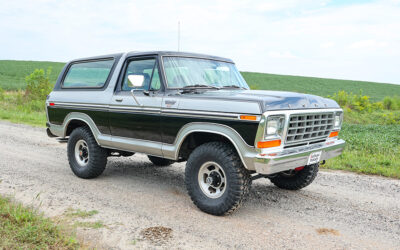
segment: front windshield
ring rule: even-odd
[[[167,57],[163,57],[164,70],[166,75],[168,88],[180,88],[193,86],[194,87],[205,87],[209,86],[222,88],[223,87],[235,87],[249,89],[247,84],[240,74],[233,63],[197,58],[175,57],[169,56]]]

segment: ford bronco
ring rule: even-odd
[[[163,166],[186,161],[185,182],[189,196],[199,209],[210,214],[221,215],[230,213],[239,207],[248,193],[252,179],[267,178],[279,188],[297,190],[308,186],[316,177],[320,162],[341,154],[346,142],[338,138],[344,113],[335,101],[313,95],[274,91],[251,90],[230,59],[200,54],[164,51],[160,52],[131,52],[73,60],[66,64],[46,102],[48,135],[68,142],[67,149],[69,164],[74,174],[81,178],[95,178],[103,172],[109,156],[130,156],[136,153],[145,153],[153,164]]]

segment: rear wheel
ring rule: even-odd
[[[73,130],[69,138],[68,143],[67,149],[68,153],[68,158],[71,169],[75,175],[81,178],[87,179],[94,178],[102,174],[106,166],[107,162],[108,151],[105,149],[100,147],[97,143],[89,128],[87,127],[80,127]]]
[[[316,164],[308,165],[303,168],[299,168],[292,170],[287,171],[280,173],[276,176],[270,179],[273,184],[280,188],[290,190],[298,190],[303,188],[307,186],[313,182],[317,175],[319,168],[319,163]]]
[[[250,177],[249,173],[244,167],[236,151],[230,145],[220,142],[209,142],[198,147],[190,154],[185,171],[185,182],[189,195],[196,206],[201,210],[207,213],[215,215],[225,215],[231,213],[240,207],[242,203],[249,191],[250,185]]]
[[[159,166],[168,166],[174,163],[174,162],[175,161],[164,158],[152,156],[148,155],[148,158],[154,165]]]

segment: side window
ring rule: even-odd
[[[83,62],[73,63],[70,67],[66,75],[61,88],[100,88],[104,86],[110,74],[112,67],[114,63],[114,58],[109,60],[95,61],[87,62]]]
[[[155,65],[153,74],[150,87],[150,90],[154,90],[155,91],[160,90],[161,86],[161,83],[159,75],[158,67],[158,63],[155,64],[157,65]]]
[[[156,60],[154,59],[144,59],[140,60],[135,60],[128,63],[122,84],[122,91],[129,91],[132,89],[139,89],[148,90],[150,86],[151,77],[152,75]]]

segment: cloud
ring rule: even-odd
[[[398,1],[385,0],[362,3],[347,1],[337,6],[331,1],[297,0],[267,1],[263,0],[245,1],[218,0],[186,1],[178,0],[168,1],[86,0],[52,1],[48,0],[30,1],[26,0],[14,1],[0,0],[0,58],[5,59],[43,60],[66,61],[74,58],[132,50],[177,50],[177,22],[181,21],[181,48],[185,51],[213,54],[234,59],[240,70],[288,74],[364,80],[400,83],[400,75],[396,67],[400,53],[400,6]]]

